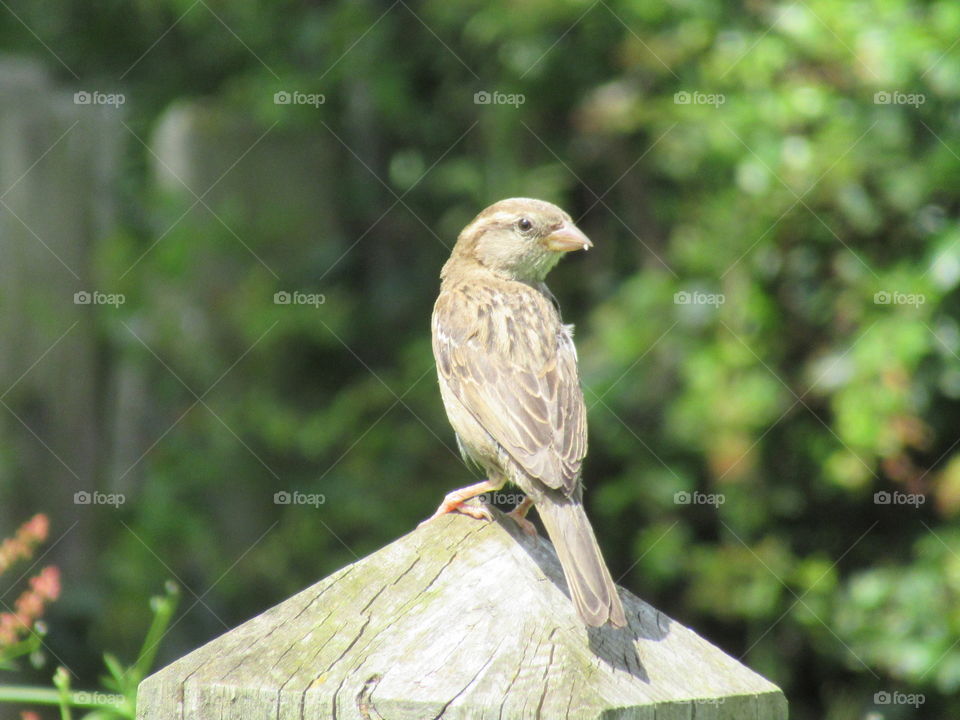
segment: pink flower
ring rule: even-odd
[[[19,528],[14,537],[4,540],[0,546],[0,575],[16,561],[30,557],[35,547],[47,539],[49,528],[49,520],[45,514],[37,514]]]
[[[37,544],[46,540],[49,532],[49,518],[44,514],[41,513],[36,515],[21,527],[17,534],[23,533],[24,537],[34,538]]]
[[[10,645],[16,642],[18,638],[18,631],[20,627],[20,623],[17,617],[11,613],[0,613],[0,648],[6,645]]]
[[[59,569],[54,566],[48,566],[42,569],[40,574],[30,580],[31,589],[46,601],[55,601],[59,596],[61,587]]]
[[[58,598],[61,590],[59,569],[54,566],[47,566],[29,580],[29,587],[15,600],[13,612],[0,612],[0,648],[14,644],[27,635],[42,616],[47,605]],[[38,545],[47,539],[49,532],[49,520],[45,514],[37,514],[19,528],[14,537],[4,540],[0,545],[0,575],[18,560],[30,558]]]

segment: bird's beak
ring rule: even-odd
[[[545,245],[549,250],[559,252],[567,252],[579,250],[588,250],[593,244],[584,233],[571,223],[563,223],[559,228],[545,237],[544,241]]]

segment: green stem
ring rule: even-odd
[[[62,695],[59,690],[40,687],[12,686],[0,686],[0,703],[13,703],[55,705],[60,705]],[[66,694],[67,701],[71,707],[82,708],[121,709],[126,701],[122,696],[103,693],[72,691]]]
[[[152,666],[161,641],[174,614],[179,600],[179,589],[172,583],[168,583],[166,589],[166,595],[156,598],[154,616],[137,659],[131,669],[134,676],[134,684],[135,688],[143,678],[144,679]]]

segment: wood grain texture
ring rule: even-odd
[[[630,718],[657,720],[785,720],[788,704],[778,688],[624,589],[620,590],[629,625],[624,629],[584,627],[568,598],[559,562],[547,540],[525,536],[498,512],[492,524],[458,515],[446,515],[324,579],[147,678],[139,687],[138,720],[482,720]]]

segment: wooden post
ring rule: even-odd
[[[777,687],[627,591],[620,589],[629,627],[587,629],[574,612],[554,549],[545,539],[524,536],[510,520],[497,513],[497,522],[484,522],[458,515],[444,516],[321,581],[182,658],[143,681],[139,689],[138,720],[425,720],[604,718],[785,720],[788,703]]]

